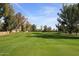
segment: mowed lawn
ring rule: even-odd
[[[74,56],[72,55],[77,56],[79,56],[79,37],[78,36],[76,37],[75,35],[71,35],[62,33],[50,32],[43,32],[45,33],[39,32],[28,32],[30,33],[23,32],[19,32],[21,33],[16,33],[4,36],[0,36],[0,55],[7,56]]]

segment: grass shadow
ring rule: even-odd
[[[36,37],[40,38],[53,39],[79,39],[78,35],[77,37],[75,36],[68,35],[59,33],[31,33],[35,35],[30,36],[25,36],[28,37]]]

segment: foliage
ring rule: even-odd
[[[6,3],[0,3],[0,18],[3,17],[4,17],[3,21],[4,20],[3,26],[1,27],[3,31],[10,31],[10,32],[15,29],[16,29],[16,32],[19,28],[19,31],[25,31],[26,29],[26,24],[25,24],[27,19],[28,18],[26,18],[19,12],[15,14],[15,12],[13,8],[12,4]]]
[[[52,30],[52,28],[51,27],[47,27],[47,25],[44,25],[43,33],[44,32],[51,32]]]
[[[43,32],[47,32],[47,25],[44,25],[44,29]]]
[[[32,31],[36,31],[36,25],[34,23],[31,27]]]
[[[56,20],[60,23],[59,24],[55,26],[58,28],[58,31],[67,32],[71,34],[73,32],[75,32],[73,31],[77,29],[77,24],[79,24],[75,22],[79,21],[78,18],[79,14],[79,10],[77,4],[72,4],[74,5],[63,5],[63,8],[59,10],[62,12],[58,13],[59,18]]]

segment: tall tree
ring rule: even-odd
[[[0,3],[0,19],[3,15],[4,11],[4,3]]]
[[[52,30],[51,26],[50,28],[49,26],[47,29],[47,32],[51,32]]]
[[[19,29],[21,30],[19,31],[24,31],[23,27],[24,29],[25,17],[20,13],[21,12],[17,13],[15,17],[16,19],[16,30]]]
[[[26,30],[26,26],[25,28],[26,25],[26,23],[27,17],[26,19],[23,15],[22,17],[22,21],[21,26],[21,31],[25,31]]]
[[[55,26],[63,31],[62,32],[64,32],[64,31],[70,33],[70,34],[77,28],[75,28],[77,24],[76,22],[78,21],[78,17],[79,13],[78,12],[78,8],[76,4],[72,4],[74,5],[63,5],[63,8],[59,10],[62,12],[58,13],[59,18],[57,19],[60,25]]]
[[[27,20],[26,23],[26,31],[30,32],[32,29],[31,30],[31,25]]]
[[[36,31],[36,25],[34,24],[30,27],[32,27],[32,31]]]
[[[6,31],[11,31],[13,29],[14,25],[13,26],[14,20],[14,16],[13,18],[14,14],[14,10],[11,4],[7,3],[3,3],[2,5],[0,4],[2,9],[0,9],[4,12],[1,13],[2,17],[4,17],[3,21],[4,19],[3,30]]]
[[[9,9],[8,22],[8,29],[11,33],[12,29],[14,29],[16,25],[14,24],[16,24],[14,14],[15,13],[13,8],[11,4],[9,8]]]
[[[44,28],[43,32],[47,32],[47,25],[45,25]]]
[[[42,32],[43,31],[43,27],[42,25],[40,31]]]

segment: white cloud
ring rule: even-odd
[[[43,6],[43,8],[42,6],[38,12],[39,12],[39,15],[44,16],[51,16],[56,13],[57,9],[56,7],[52,6]]]
[[[42,6],[42,10],[45,12],[42,13],[49,14],[54,13],[56,10],[56,8],[52,6],[53,7],[47,6],[43,7]]]

